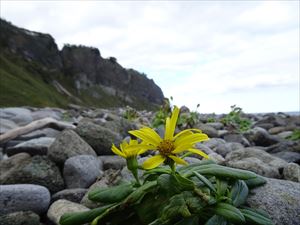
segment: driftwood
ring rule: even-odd
[[[37,130],[48,127],[51,128],[58,130],[70,129],[74,129],[77,128],[73,125],[65,122],[58,121],[52,118],[48,117],[46,118],[34,121],[22,127],[18,127],[10,130],[0,136],[0,143],[4,143],[17,137],[31,132]]]

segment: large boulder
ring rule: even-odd
[[[283,172],[284,178],[284,179],[289,180],[296,182],[300,182],[300,166],[298,164],[294,163],[288,163],[284,168]]]
[[[82,119],[79,123],[75,131],[90,145],[91,145],[98,155],[112,155],[111,147],[112,143],[120,143],[121,139],[120,135],[119,134],[114,132],[109,129],[99,125],[94,122],[93,120],[89,119]]]
[[[38,138],[23,142],[7,149],[5,153],[9,156],[17,154],[23,152],[25,152],[33,156],[34,155],[47,155],[48,150],[52,143],[54,142],[55,138],[47,137],[42,137]]]
[[[81,188],[75,188],[73,189],[66,189],[56,193],[51,197],[51,202],[52,202],[56,201],[60,199],[64,199],[72,202],[79,203],[81,203],[80,202],[86,193],[87,191],[87,189]]]
[[[7,119],[11,120],[12,121],[21,126],[21,125],[25,125],[33,121],[32,114],[31,116],[31,112],[29,109],[16,107],[13,107],[9,108],[4,108],[0,109],[0,118]],[[1,23],[2,25],[2,20]]]
[[[90,186],[97,178],[101,176],[102,172],[102,162],[95,157],[90,155],[78,155],[80,156],[75,156],[70,158],[65,162],[64,166],[63,173],[67,188],[86,188]]]
[[[39,185],[25,184],[18,184],[14,185],[0,185],[0,215],[14,212],[23,211],[27,210],[32,211],[38,214],[41,214],[46,212],[49,206],[50,202],[50,194],[47,188]]]
[[[263,128],[259,127],[256,127],[252,129],[243,134],[249,141],[251,145],[260,146],[271,146],[271,145],[279,143],[279,139],[271,135]]]
[[[47,213],[48,218],[54,223],[54,224],[59,225],[59,221],[62,215],[66,213],[77,212],[82,212],[87,211],[90,209],[86,207],[77,203],[72,202],[67,200],[60,199],[60,200],[55,201],[50,207]]]
[[[0,216],[0,225],[40,225],[40,217],[36,213],[29,211],[18,211],[20,212],[15,212],[7,214]]]
[[[76,133],[72,130],[64,130],[61,134],[53,143],[50,147],[48,151],[48,155],[51,160],[58,164],[62,166],[67,159],[74,156],[79,155],[89,155],[96,156],[96,154],[94,150]]]
[[[300,219],[300,183],[296,183],[291,181],[272,179],[268,178],[266,185],[251,190],[251,193],[248,198],[247,202],[251,208],[260,209],[264,210],[269,214],[275,225],[299,225]]]
[[[63,189],[64,187],[64,182],[59,169],[54,163],[45,156],[37,156],[31,157],[25,153],[20,153],[0,162],[0,184],[35,184],[47,187],[52,194]]]
[[[281,178],[284,166],[288,163],[283,160],[273,156],[266,152],[262,150],[254,148],[247,148],[241,149],[228,153],[226,157],[226,165],[231,167],[243,169],[252,171],[257,173],[263,176],[274,178]]]

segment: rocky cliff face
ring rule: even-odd
[[[98,99],[102,101],[112,97],[117,105],[122,104],[126,104],[134,106],[139,105],[139,106],[151,104],[156,105],[161,104],[164,96],[160,88],[151,80],[144,75],[132,69],[126,69],[121,66],[113,56],[107,59],[102,58],[99,50],[95,48],[80,46],[66,45],[60,52],[54,40],[49,34],[45,34],[29,31],[15,26],[3,20],[0,20],[1,24],[0,43],[1,51],[5,55],[5,59],[9,55],[17,56],[31,65],[39,67],[38,71],[47,71],[47,79],[48,83],[55,83],[55,87],[59,86],[63,86],[64,81],[68,80],[69,87],[62,87],[67,95],[75,95],[73,99],[80,99],[84,94],[83,104],[87,98],[92,98],[94,102]],[[57,74],[49,76],[49,74]],[[61,80],[57,81],[58,77]],[[60,82],[58,86],[57,82]]]

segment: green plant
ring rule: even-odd
[[[137,118],[138,118],[138,112],[133,108],[129,106],[126,106],[125,112],[124,112],[123,116],[124,118],[129,120],[131,121]]]
[[[245,132],[249,130],[251,126],[252,125],[251,120],[242,117],[242,108],[236,106],[236,105],[232,105],[234,106],[231,106],[231,110],[221,121],[222,123],[230,129],[232,130],[236,130],[239,132]]]
[[[171,96],[169,100],[168,98],[164,98],[164,101],[158,112],[157,111],[152,121],[152,127],[157,128],[165,123],[166,118],[170,115],[171,111],[171,103],[170,100],[171,100],[173,100],[173,99]]]
[[[198,112],[197,111],[198,107],[199,109],[200,104],[197,104],[196,110],[186,113],[180,115],[179,117],[178,126],[183,129],[191,128],[195,126],[199,121],[199,117],[200,117]]]
[[[300,140],[300,129],[295,129],[291,135],[286,138],[288,139],[294,141]]]
[[[174,135],[179,113],[179,109],[175,106],[172,115],[166,119],[166,131],[163,139],[151,128],[145,127],[129,133],[137,137],[143,142],[137,140],[123,141],[120,145],[120,150],[113,144],[112,151],[126,159],[128,168],[136,179],[131,182],[125,181],[116,186],[96,188],[88,193],[89,200],[102,203],[103,206],[83,212],[67,213],[60,218],[60,225],[79,225],[87,223],[94,225],[142,225],[221,225],[248,224],[269,225],[273,224],[268,215],[264,212],[246,207],[245,203],[250,189],[265,183],[264,179],[252,172],[218,165],[210,160],[204,160],[199,163],[177,167],[176,164],[186,164],[182,151],[188,151],[202,155],[207,158],[206,154],[197,149],[193,149],[194,144],[200,141],[207,140],[207,136],[196,129],[186,129]],[[138,165],[137,156],[148,150],[156,150],[158,154],[147,159],[142,165]],[[137,169],[143,170],[142,180],[138,176]]]

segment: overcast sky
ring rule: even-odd
[[[299,50],[299,1],[177,1],[173,2],[167,1],[100,1],[7,1],[1,0],[1,17],[18,26],[32,30],[51,34],[55,39],[60,49],[65,43],[74,44],[80,44],[97,47],[103,57],[114,56],[123,67],[135,69],[145,73],[161,87],[166,97],[174,96],[173,104],[185,105],[193,109],[200,103],[199,111],[220,113],[229,111],[231,105],[236,104],[249,112],[300,111]]]

